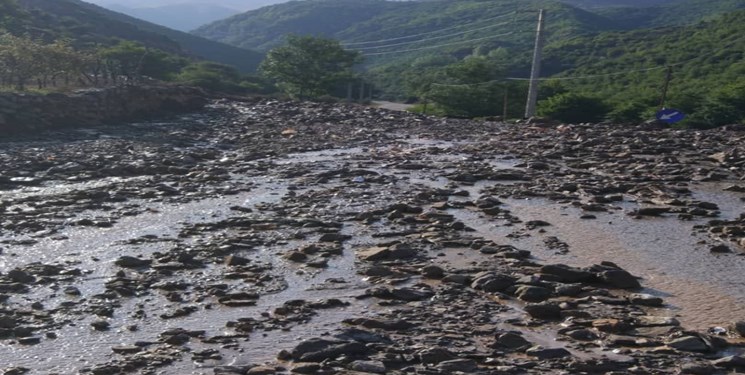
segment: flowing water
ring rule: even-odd
[[[543,220],[553,224],[542,233],[530,231],[529,236],[509,237],[519,228],[494,221],[470,209],[449,209],[451,213],[481,236],[499,243],[509,243],[531,251],[540,261],[585,266],[602,261],[612,261],[642,278],[647,292],[663,296],[669,305],[665,314],[680,316],[684,326],[703,329],[745,319],[745,257],[732,254],[712,255],[691,229],[699,221],[682,221],[675,218],[634,219],[624,213],[636,207],[633,202],[620,203],[618,211],[597,214],[597,220],[580,219],[581,213],[577,208],[540,199],[521,200],[507,199],[504,206],[523,221]],[[211,373],[209,368],[219,365],[255,363],[271,360],[280,349],[290,349],[300,340],[328,331],[346,317],[363,314],[371,309],[367,303],[354,300],[368,285],[356,272],[353,248],[374,242],[364,227],[347,223],[343,231],[355,237],[345,245],[343,255],[332,259],[325,270],[315,273],[303,273],[277,255],[299,243],[291,242],[277,248],[263,248],[246,255],[270,264],[283,275],[287,287],[276,293],[263,296],[252,307],[201,309],[191,316],[163,321],[156,319],[140,321],[137,332],[127,331],[128,313],[116,314],[111,323],[117,334],[94,332],[89,327],[91,316],[71,317],[69,323],[57,332],[59,338],[28,347],[0,343],[0,355],[9,365],[30,367],[42,373],[71,373],[82,367],[107,360],[110,346],[157,339],[157,334],[169,328],[204,329],[211,335],[226,334],[223,322],[248,317],[255,317],[293,299],[308,300],[338,298],[351,303],[349,307],[320,311],[310,322],[287,331],[254,332],[230,360],[195,363],[184,358],[168,371]],[[174,239],[184,223],[216,222],[231,215],[230,207],[237,205],[249,208],[280,201],[300,179],[267,177],[251,180],[252,190],[237,195],[176,204],[137,202],[149,212],[121,219],[111,228],[67,227],[63,233],[65,240],[45,238],[30,246],[11,246],[0,257],[0,272],[33,262],[74,264],[85,272],[85,280],[78,286],[85,295],[104,292],[100,279],[113,276],[117,270],[112,261],[122,254],[137,255],[124,241],[149,235],[165,239]],[[412,185],[440,188],[450,184],[441,170],[390,170],[384,162],[376,160],[375,155],[395,152],[404,155],[436,149],[440,152],[428,156],[430,161],[447,162],[462,160],[469,156],[453,152],[454,143],[412,139],[391,147],[354,148],[295,154],[269,162],[282,166],[299,165],[330,169],[345,165],[354,165],[398,177],[391,189]],[[744,210],[740,194],[723,192],[718,184],[702,184],[694,187],[694,198],[719,204],[724,219],[734,218]],[[72,190],[98,187],[118,180],[4,191],[2,196],[51,195]],[[54,304],[66,300],[57,290],[44,289],[24,297],[29,304],[37,297]],[[148,255],[172,247],[172,242],[164,241],[136,247],[140,254]],[[569,245],[569,253],[559,253],[546,247],[543,239],[552,235]],[[480,182],[472,186],[460,186],[473,194],[468,199],[476,199],[481,189],[493,184]],[[496,159],[491,161],[497,168],[512,168],[518,161]],[[348,201],[336,201],[345,210],[363,210],[367,208]],[[328,279],[345,280],[342,289],[328,288]],[[126,302],[118,311],[130,312],[138,308],[135,301]],[[160,300],[148,301],[155,309]],[[192,350],[200,349],[200,343],[193,343]],[[215,271],[207,268],[205,276]]]

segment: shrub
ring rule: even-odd
[[[539,102],[539,114],[553,119],[568,123],[597,122],[603,121],[610,109],[605,102],[598,98],[572,93],[563,93]]]

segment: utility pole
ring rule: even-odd
[[[508,116],[508,102],[509,86],[505,86],[504,94],[503,107],[503,112],[502,121],[506,123]]]
[[[347,103],[351,103],[352,102],[353,88],[353,82],[350,81],[347,86],[347,95],[346,99]]]
[[[667,66],[666,74],[665,79],[663,86],[662,93],[660,101],[660,110],[664,109],[668,90],[670,81],[671,81],[672,77],[672,66]]]
[[[540,73],[540,67],[542,56],[542,51],[544,42],[543,37],[543,33],[545,13],[542,8],[539,12],[539,17],[536,35],[534,54],[533,58],[528,96],[525,113],[525,118],[529,118],[535,116],[536,112],[536,105],[538,94],[538,88]]]
[[[362,80],[360,84],[359,98],[359,102],[362,103],[364,102],[365,84],[364,80]]]

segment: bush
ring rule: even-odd
[[[572,93],[563,93],[539,102],[538,112],[541,116],[545,116],[553,119],[568,123],[597,122],[603,121],[610,110],[608,105],[602,100],[598,98]]]
[[[645,104],[635,101],[628,101],[618,106],[608,114],[608,119],[615,123],[638,123],[644,120],[644,114],[648,108]]]

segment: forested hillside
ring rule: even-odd
[[[223,44],[149,23],[87,3],[77,0],[16,0],[18,6],[26,13],[19,17],[4,17],[4,19],[11,18],[10,26],[5,22],[7,27],[19,33],[27,33],[33,36],[41,37],[49,41],[61,38],[71,39],[78,46],[99,44],[112,45],[118,40],[135,41],[147,46],[169,52],[202,59],[206,59],[235,66],[244,71],[253,71],[263,56],[256,52]],[[0,0],[9,8],[14,0]],[[13,19],[19,19],[24,25],[13,24]],[[20,12],[17,8],[14,12]]]
[[[438,38],[437,43],[453,42],[475,37],[485,37],[514,30],[515,34],[501,40],[516,42],[529,41],[529,31],[533,30],[538,8],[548,10],[548,18],[553,25],[550,38],[558,38],[582,33],[613,29],[613,22],[604,17],[555,1],[545,0],[526,0],[517,2],[510,0],[482,0],[401,2],[378,0],[310,0],[291,2],[267,7],[232,17],[195,30],[195,34],[242,47],[265,50],[280,43],[285,35],[292,33],[307,35],[320,35],[352,43],[383,39],[404,37],[446,28],[450,29],[452,36]],[[497,16],[508,16],[490,23],[484,23],[479,26],[493,26],[476,32],[460,33],[476,22],[486,22]]]
[[[665,26],[693,24],[701,20],[711,19],[724,14],[745,8],[745,1],[741,0],[678,0],[660,6],[644,7],[616,7],[597,9],[597,13],[615,21],[617,25],[625,29],[651,28]]]

